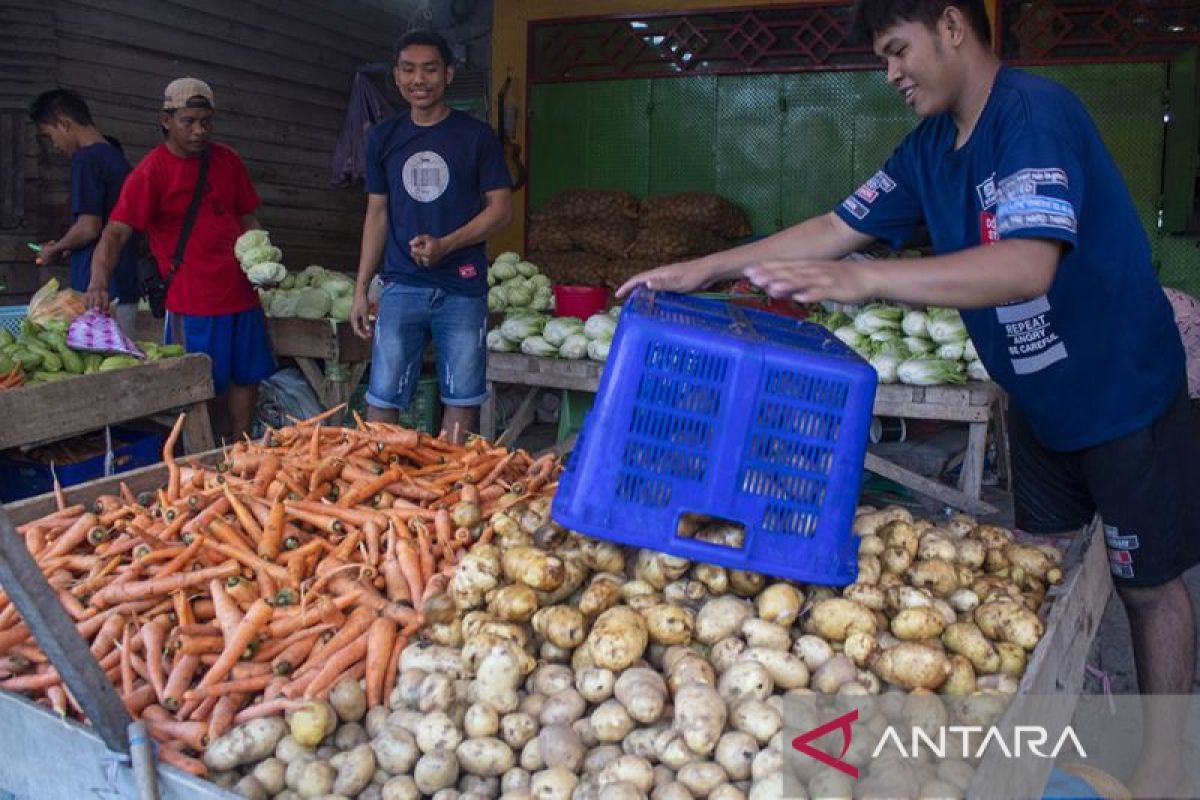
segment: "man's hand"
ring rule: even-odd
[[[790,299],[800,304],[829,300],[846,303],[856,303],[877,296],[878,292],[873,285],[871,262],[812,260],[779,260],[759,263],[748,267],[743,274],[772,297]]]
[[[110,305],[111,301],[108,293],[107,286],[89,284],[84,296],[85,304],[88,309],[95,309],[107,314],[110,310]]]
[[[35,254],[35,263],[41,265],[47,265],[56,260],[60,260],[64,256],[67,251],[58,247],[58,240],[49,240],[41,244],[41,250]]]
[[[628,279],[616,292],[617,298],[623,298],[640,285],[652,290],[661,290],[686,293],[702,288],[710,282],[708,271],[698,266],[696,261],[685,261],[659,267],[636,275]]]
[[[429,267],[435,265],[446,253],[447,248],[442,239],[426,234],[421,234],[410,240],[410,251],[413,259],[420,267]]]
[[[352,329],[360,338],[370,339],[372,335],[367,292],[356,290],[352,304],[349,318]]]

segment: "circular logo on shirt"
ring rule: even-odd
[[[446,190],[449,180],[449,169],[443,158],[433,151],[423,151],[414,154],[407,159],[402,169],[403,184],[409,195],[416,201],[427,203],[438,199]]]

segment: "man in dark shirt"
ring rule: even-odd
[[[64,254],[70,255],[70,288],[80,292],[87,291],[94,248],[131,168],[117,140],[104,136],[96,125],[85,101],[76,93],[67,89],[56,89],[42,93],[30,105],[30,117],[41,135],[48,139],[56,150],[71,158],[70,227],[60,239],[44,242],[39,257],[40,263],[49,264]],[[115,315],[126,334],[132,336],[138,300],[137,271],[136,263],[140,240],[135,237],[123,248],[110,288],[110,295],[119,301]]]

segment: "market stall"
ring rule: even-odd
[[[342,758],[331,766],[310,748],[292,743],[266,748],[253,743],[268,734],[279,741],[290,729],[293,739],[299,735],[295,718],[290,725],[258,725],[252,738],[244,738],[236,750],[222,744],[221,755],[209,763],[234,765],[232,771],[213,770],[209,777],[221,779],[228,785],[244,776],[259,776],[266,781],[274,768],[260,767],[263,756],[283,752],[285,760],[300,760],[300,768],[310,763],[326,766],[289,770],[298,774],[286,780],[289,786],[300,781],[299,772],[312,773],[303,778],[306,786],[342,781],[368,781],[378,768],[387,775],[384,785],[394,781],[428,796],[440,788],[471,786],[473,781],[496,781],[516,767],[518,751],[525,776],[541,782],[577,781],[579,772],[586,772],[592,780],[616,781],[612,769],[585,768],[581,749],[579,759],[560,762],[558,752],[551,748],[549,734],[559,730],[546,714],[576,716],[569,701],[577,697],[582,709],[591,708],[591,724],[607,738],[609,726],[637,739],[639,729],[654,730],[661,705],[668,691],[676,695],[674,727],[677,747],[704,746],[701,740],[725,730],[731,747],[736,740],[759,755],[743,764],[728,758],[727,750],[718,745],[704,771],[719,771],[722,779],[733,780],[739,773],[749,780],[749,797],[775,797],[779,773],[768,770],[767,739],[754,739],[770,733],[759,724],[774,717],[770,705],[752,696],[733,702],[736,711],[714,733],[698,719],[689,726],[690,706],[681,702],[677,692],[703,684],[681,684],[684,666],[664,667],[661,675],[655,670],[625,670],[624,663],[642,650],[626,640],[626,628],[614,625],[617,611],[630,615],[629,606],[619,605],[601,615],[588,634],[586,628],[576,634],[559,623],[582,612],[564,605],[552,605],[561,592],[549,588],[550,576],[541,571],[525,573],[521,570],[577,558],[566,542],[532,536],[525,526],[534,527],[534,521],[517,523],[516,517],[531,513],[541,516],[535,505],[513,505],[510,518],[512,527],[493,516],[493,523],[502,529],[494,541],[500,550],[490,557],[486,546],[464,557],[458,568],[462,575],[452,585],[456,616],[439,618],[460,623],[468,609],[476,609],[477,622],[494,626],[486,647],[482,640],[471,642],[481,633],[471,633],[466,643],[453,637],[447,625],[439,623],[426,628],[421,645],[410,644],[399,661],[397,689],[386,709],[370,710],[360,705],[351,711],[338,698],[327,728],[320,728],[315,741],[340,742],[324,755],[341,752]],[[831,670],[805,669],[803,683],[788,670],[804,659],[779,652],[779,664],[766,656],[771,647],[760,643],[776,629],[787,630],[795,619],[786,602],[798,595],[786,584],[761,581],[737,591],[756,601],[753,606],[713,588],[691,600],[676,593],[671,582],[688,571],[670,560],[645,551],[634,560],[632,553],[620,557],[635,582],[649,582],[651,596],[657,583],[662,582],[666,605],[644,606],[640,613],[648,615],[650,640],[660,646],[658,654],[677,635],[654,620],[671,608],[693,622],[682,627],[687,641],[693,634],[708,640],[730,624],[726,612],[746,606],[749,613],[744,634],[754,640],[762,661],[738,659],[726,662],[717,658],[717,669],[722,675],[719,692],[715,686],[705,688],[704,703],[732,696],[735,681],[766,680],[778,693],[793,685],[828,686]],[[1061,693],[1068,697],[1081,687],[1087,652],[1110,588],[1100,524],[1095,523],[1072,542],[1057,565],[1043,559],[1048,551],[1026,548],[1019,551],[1029,568],[1045,569],[1047,590],[1040,614],[1044,631],[1038,628],[1036,647],[1028,639],[1028,662],[1019,681],[999,673],[1001,691],[1022,694]],[[128,777],[119,766],[104,768],[106,754],[94,734],[72,723],[65,724],[44,707],[0,691],[0,706],[9,724],[0,727],[0,745],[9,754],[28,753],[29,757],[7,759],[6,778],[22,782],[5,788],[27,789],[34,786],[43,798],[77,796],[82,788],[128,789]],[[567,653],[586,637],[594,659],[593,675],[601,683],[594,686],[555,657],[534,670],[532,657],[526,667],[517,667],[519,675],[530,672],[525,686],[529,692],[543,692],[543,733],[537,734],[537,713],[530,718],[530,735],[519,739],[514,725],[529,714],[477,710],[467,712],[463,737],[440,704],[435,685],[454,686],[450,676],[461,676],[477,699],[493,697],[487,692],[506,691],[509,679],[499,668],[510,658],[516,658],[520,646],[494,635],[510,626],[524,627],[506,614],[526,615],[510,603],[528,593],[531,599],[537,592],[542,610],[529,621],[539,638]],[[863,510],[855,524],[868,550],[880,540],[903,535],[904,525],[889,530],[887,520],[902,524],[906,518],[901,511],[872,512]],[[195,783],[195,779],[165,768],[164,797],[229,797],[210,783]],[[994,796],[993,776],[1003,769],[1002,759],[993,753],[979,765],[964,794],[969,797]],[[22,525],[55,511],[53,498],[38,498],[6,508],[14,524]],[[68,502],[87,505],[117,490],[117,480],[107,479],[69,490]],[[162,465],[134,472],[125,478],[135,491],[161,488],[168,479],[167,468]],[[1025,769],[1020,776],[1023,785],[1010,787],[1016,796],[1037,796],[1051,765],[1043,760],[1038,768]],[[620,550],[595,543],[586,545],[587,561],[598,569],[615,569]],[[77,765],[78,770],[45,770],[33,754],[51,750],[60,753],[61,763]],[[1002,535],[994,527],[972,533],[966,518],[955,518],[950,526],[966,525],[964,541],[984,541]],[[813,619],[804,630],[819,632],[820,636],[847,636],[836,632],[841,623],[826,618]],[[642,762],[651,763],[641,755],[627,754],[619,769],[632,771],[640,785]],[[675,767],[681,780],[706,786],[711,776],[696,775],[681,762]],[[833,603],[834,592],[816,587],[802,587],[816,604]],[[599,572],[580,602],[580,608],[591,614],[588,604],[604,582]],[[544,741],[539,768],[520,744],[531,741]],[[224,454],[215,452],[202,455],[197,462],[207,465],[236,463]],[[475,594],[485,584],[499,590],[505,599],[486,602]],[[846,589],[844,597],[866,599],[862,593],[870,584],[869,576],[860,573],[859,589]],[[503,570],[495,573],[477,571],[502,553]],[[795,652],[803,653],[822,644],[818,637],[810,634]],[[653,759],[674,763],[671,749],[658,750],[652,747]],[[349,754],[365,759],[370,750],[372,770],[360,770]],[[879,665],[875,669],[897,681],[911,680],[887,671],[893,668]],[[651,692],[634,691],[633,677],[648,683]],[[434,746],[434,724],[440,737],[449,736],[450,745]],[[846,654],[854,653],[858,643],[848,635],[844,644]],[[554,691],[564,695],[557,710],[550,712]],[[571,580],[584,585],[589,569],[578,562],[584,572]],[[698,604],[701,613],[694,619],[682,611]],[[687,663],[687,669],[713,669],[705,662]],[[613,674],[630,676],[626,681],[618,680],[613,698]],[[1062,710],[1064,723],[1072,710],[1064,705]],[[494,730],[487,720],[505,720]],[[760,718],[746,716],[748,710],[757,710]],[[865,680],[870,671],[860,671],[858,680]],[[362,788],[346,796],[365,796]],[[453,778],[447,770],[449,762],[454,762]],[[534,590],[526,581],[548,588]],[[647,646],[644,627],[640,647]],[[632,594],[623,601],[636,605]],[[281,786],[284,779],[281,765],[278,774]],[[585,662],[578,662],[577,669],[586,670]],[[673,726],[669,718],[658,724]],[[857,605],[858,600],[837,600]],[[630,719],[625,708],[637,714]],[[654,687],[662,684],[662,696]],[[930,585],[928,591],[943,591]],[[335,547],[340,537],[332,536]],[[480,616],[486,604],[488,612]]]
[[[867,453],[867,469],[956,508],[975,514],[993,514],[996,508],[980,499],[989,425],[998,424],[998,402],[1002,392],[993,382],[973,381],[965,384],[923,387],[900,384],[879,384],[873,412],[878,416],[946,421],[967,424],[969,441],[963,455],[963,465],[957,489],[925,477],[873,454]],[[488,361],[489,398],[481,409],[481,433],[486,439],[497,436],[495,384],[513,384],[529,387],[524,400],[510,421],[502,436],[512,442],[532,419],[538,393],[546,388],[593,393],[597,390],[605,364],[593,361],[530,356],[522,354],[491,352]]]
[[[187,452],[194,453],[210,450],[214,445],[206,402],[213,397],[210,360],[206,355],[186,355],[115,370],[0,391],[0,418],[6,421],[0,428],[0,449],[67,437],[180,408],[189,411],[182,433]]]

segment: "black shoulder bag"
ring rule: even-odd
[[[197,216],[204,190],[209,166],[209,152],[206,148],[201,154],[197,184],[185,216],[173,256],[171,269],[165,279],[160,275],[155,258],[151,254],[139,260],[139,278],[143,294],[147,299],[154,317],[161,318],[165,316],[165,304],[167,293],[175,275],[183,263],[185,249]]]

